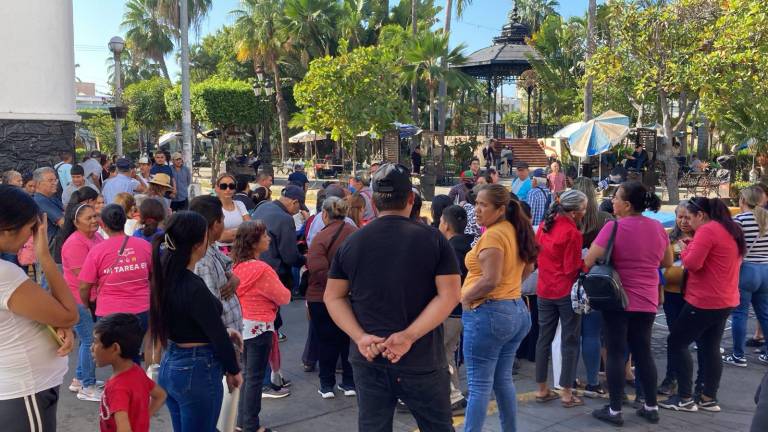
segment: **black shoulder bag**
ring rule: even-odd
[[[614,226],[606,250],[604,257],[596,263],[582,279],[582,284],[588,300],[589,306],[593,309],[603,311],[624,311],[628,303],[627,297],[622,285],[619,275],[611,263],[611,256],[614,245],[618,227],[618,222],[614,222]]]

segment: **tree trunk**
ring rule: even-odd
[[[417,97],[417,82],[415,79],[411,84],[410,90],[411,106],[411,114],[414,125],[418,126],[419,124],[418,102]],[[411,20],[412,34],[415,38],[418,31],[417,14],[417,10],[418,0],[411,0]]]
[[[164,57],[164,56],[160,55],[158,59],[158,62],[160,66],[163,75],[166,80],[171,81],[167,67]]]
[[[282,92],[282,85],[280,81],[280,75],[279,66],[273,57],[269,62],[273,72],[276,101],[276,107],[278,115],[281,139],[281,161],[286,161],[288,154],[288,111],[286,102]]]
[[[659,160],[664,163],[666,178],[668,194],[670,204],[677,204],[679,201],[678,176],[678,166],[677,161],[674,156],[673,139],[673,130],[667,94],[665,90],[659,89],[659,103],[662,113],[662,122],[664,134],[664,143],[662,149],[659,153]]]
[[[445,133],[446,127],[446,121],[447,115],[446,110],[447,88],[447,83],[444,76],[440,81],[438,93],[439,102],[438,109],[438,131],[441,133]],[[453,7],[452,0],[446,0],[445,20],[443,32],[446,35],[450,36],[452,5]],[[441,66],[445,74],[448,70],[448,66],[444,56],[441,60]]]
[[[709,120],[706,116],[702,116],[702,123],[698,130],[698,136],[697,155],[699,159],[705,161],[709,159]]]
[[[434,114],[435,98],[435,93],[433,85],[429,85],[428,91],[429,93],[429,125],[430,131],[434,132],[435,130]]]
[[[585,62],[588,62],[592,56],[595,50],[595,36],[596,0],[589,0],[588,13],[587,47]],[[587,81],[585,86],[584,103],[584,122],[591,120],[593,116],[593,79],[591,75],[587,77]]]

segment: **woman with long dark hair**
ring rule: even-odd
[[[576,190],[570,190],[562,193],[548,211],[536,235],[536,241],[540,248],[538,259],[539,274],[536,293],[538,306],[539,334],[536,350],[536,381],[538,385],[537,401],[544,402],[560,398],[562,406],[568,408],[583,405],[583,401],[572,393],[578,362],[581,317],[574,312],[571,302],[571,288],[583,266],[582,255],[582,235],[578,227],[586,212],[588,200],[585,194]],[[559,384],[563,389],[560,396],[548,387],[547,378],[552,343],[559,323],[562,329],[562,365]]]
[[[604,256],[615,227],[616,231],[611,258],[611,263],[619,275],[628,300],[625,310],[603,310],[603,330],[607,354],[606,369],[610,401],[603,409],[593,411],[593,416],[599,420],[618,425],[623,425],[622,402],[624,394],[626,353],[630,350],[636,365],[636,372],[646,399],[644,405],[638,409],[637,414],[653,424],[659,421],[656,399],[657,372],[651,351],[651,333],[659,302],[659,267],[669,267],[672,263],[672,254],[668,247],[669,241],[663,226],[657,221],[642,215],[645,210],[658,211],[661,205],[660,199],[639,182],[632,181],[623,183],[616,192],[612,201],[617,221],[607,223],[597,236],[585,258],[585,267],[591,267]]]
[[[0,418],[3,422],[2,430],[19,431],[29,430],[31,425],[38,425],[38,430],[45,432],[56,431],[56,410],[59,397],[59,388],[67,371],[67,355],[73,347],[73,334],[69,328],[76,324],[79,318],[77,304],[49,251],[47,233],[47,218],[44,213],[41,217],[39,208],[29,195],[16,186],[0,185],[0,252],[16,253],[30,236],[34,236],[35,252],[48,282],[48,291],[30,279],[21,268],[9,262],[0,260],[0,354]],[[52,326],[59,337],[63,337],[63,346],[58,346],[46,326]]]
[[[80,319],[78,323],[74,328],[79,340],[78,359],[75,376],[69,386],[69,390],[78,393],[78,399],[87,400],[86,395],[100,395],[100,391],[97,385],[95,374],[96,367],[90,351],[93,332],[93,320],[90,312],[80,299],[78,277],[88,254],[92,248],[103,241],[102,237],[97,233],[99,227],[98,216],[92,206],[82,203],[67,208],[61,234],[64,239],[64,243],[62,247],[62,265],[64,278],[77,302]]]
[[[466,361],[469,392],[469,399],[466,411],[465,431],[482,431],[491,392],[495,392],[504,431],[513,431],[516,427],[516,390],[512,379],[514,358],[519,345],[531,327],[530,313],[521,297],[521,282],[532,272],[538,251],[529,219],[524,215],[518,202],[510,200],[510,193],[503,185],[494,184],[481,186],[476,189],[476,216],[478,224],[486,227],[486,231],[466,257],[468,273],[463,285],[461,301],[464,307],[462,318],[464,329],[464,356]]]
[[[234,264],[233,272],[241,280],[236,292],[242,306],[243,320],[243,336],[244,340],[243,359],[245,374],[244,385],[239,404],[240,415],[238,421],[244,431],[262,431],[259,416],[261,409],[262,389],[271,350],[276,341],[274,337],[276,316],[279,307],[290,302],[291,293],[281,282],[276,272],[266,263],[258,257],[268,249],[271,239],[264,224],[260,220],[245,222],[238,227],[232,250],[232,257]]]
[[[242,376],[235,349],[221,318],[223,310],[221,303],[210,292],[201,278],[193,273],[196,263],[206,254],[208,225],[201,215],[188,211],[181,211],[174,214],[167,223],[165,234],[155,239],[152,245],[152,263],[150,321],[152,340],[166,348],[160,366],[158,383],[168,392],[167,404],[171,417],[174,431],[215,431],[223,396],[221,380],[224,375],[231,391],[242,383]]]
[[[722,372],[722,359],[719,349],[727,319],[735,307],[739,305],[739,268],[747,250],[742,229],[732,218],[727,207],[721,200],[696,197],[688,201],[686,217],[695,233],[690,244],[680,243],[682,263],[687,271],[687,279],[683,296],[685,302],[677,319],[670,330],[668,345],[678,381],[677,393],[660,403],[662,407],[679,411],[696,411],[700,409],[718,413],[721,409],[717,400],[717,392]],[[703,384],[702,393],[694,401],[692,390],[692,360],[688,345],[697,340],[698,350],[702,352],[703,364],[698,365],[702,370]]]
[[[134,230],[133,236],[152,242],[158,236],[162,235],[163,231],[160,227],[166,216],[166,212],[163,203],[156,199],[145,199],[139,207],[140,217],[139,223],[141,228]]]
[[[431,206],[432,226],[439,229],[441,219],[444,209],[453,205],[453,200],[446,195],[438,195],[433,198],[431,202]],[[461,232],[456,234],[462,234]]]

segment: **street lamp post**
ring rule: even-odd
[[[270,77],[266,76],[262,68],[258,67],[256,71],[257,78],[253,85],[253,91],[258,100],[266,101],[270,105],[274,92],[273,83]],[[262,127],[262,142],[259,159],[261,160],[262,171],[273,174],[271,155],[270,135],[269,120],[264,120]]]
[[[115,107],[113,116],[115,121],[115,125],[116,153],[119,157],[123,157],[122,126],[122,119],[124,115],[121,98],[122,94],[121,75],[121,53],[124,49],[125,43],[121,37],[116,36],[110,39],[108,46],[114,57],[114,80],[115,92],[114,99]]]

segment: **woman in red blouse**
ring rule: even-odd
[[[682,264],[689,274],[683,290],[684,304],[679,316],[670,329],[668,348],[677,374],[678,384],[677,394],[658,404],[663,408],[691,412],[700,409],[712,412],[720,412],[716,396],[722,372],[722,361],[719,349],[727,319],[740,301],[738,285],[740,264],[747,250],[742,229],[731,218],[729,210],[721,200],[696,197],[688,201],[686,218],[695,233],[691,243],[680,242]],[[695,401],[692,397],[692,362],[689,345],[697,340],[698,349],[702,354],[703,364],[699,364],[704,381],[701,395]]]
[[[560,398],[563,406],[567,408],[583,405],[583,401],[572,393],[578,361],[580,338],[580,316],[573,311],[570,296],[571,288],[583,264],[581,251],[583,239],[578,226],[585,214],[588,201],[585,194],[576,190],[570,190],[563,193],[550,208],[536,235],[536,239],[540,249],[538,264],[539,275],[537,288],[539,321],[539,335],[536,348],[536,379],[539,388],[536,395],[537,401],[544,402]],[[562,326],[562,370],[559,384],[564,388],[559,396],[548,387],[547,378],[551,346],[559,321]]]

